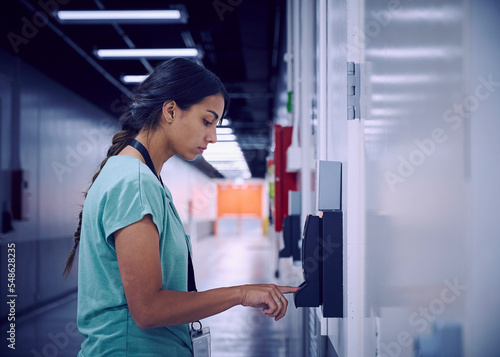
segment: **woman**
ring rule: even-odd
[[[192,356],[192,351],[188,323],[219,313],[237,305],[263,308],[265,314],[278,320],[285,315],[288,303],[283,294],[295,292],[298,288],[269,285],[250,285],[222,288],[199,292],[188,291],[188,267],[190,263],[190,244],[173,204],[169,190],[164,186],[159,175],[164,163],[175,154],[192,161],[206,149],[208,144],[216,143],[216,126],[227,110],[228,94],[219,79],[211,72],[190,60],[176,58],[163,63],[136,89],[134,102],[121,118],[122,130],[115,134],[106,158],[97,172],[87,193],[78,228],[74,237],[75,245],[67,261],[65,275],[70,272],[77,246],[79,250],[78,328],[85,337],[79,356]]]

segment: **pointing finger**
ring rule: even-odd
[[[279,291],[283,294],[292,293],[294,293],[300,289],[300,287],[282,286],[278,286]]]

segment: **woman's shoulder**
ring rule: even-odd
[[[156,188],[161,191],[161,185],[157,178],[145,164],[137,158],[126,155],[120,155],[116,156],[110,157],[101,171],[95,183],[94,184],[98,183],[108,189],[112,187],[121,186],[121,187],[134,186],[138,187],[147,186],[148,189],[152,189]]]

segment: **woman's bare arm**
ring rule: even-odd
[[[150,215],[146,215],[143,219],[116,232],[115,241],[118,263],[128,305],[133,319],[140,328],[147,328],[178,325],[196,321],[206,317],[214,315],[237,305],[249,306],[263,309],[267,316],[274,317],[277,321],[285,315],[288,303],[283,294],[295,292],[299,288],[277,286],[272,284],[248,285],[220,288],[199,292],[182,292],[162,289],[162,277],[159,250],[159,238],[157,229]]]

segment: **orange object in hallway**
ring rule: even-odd
[[[233,217],[237,218],[238,229],[238,234],[241,234],[241,219],[246,217],[262,219],[262,183],[251,183],[239,185],[237,184],[233,184],[219,183],[217,187],[218,198],[217,201],[217,221],[221,218]],[[217,229],[213,230],[218,234],[217,233]]]

